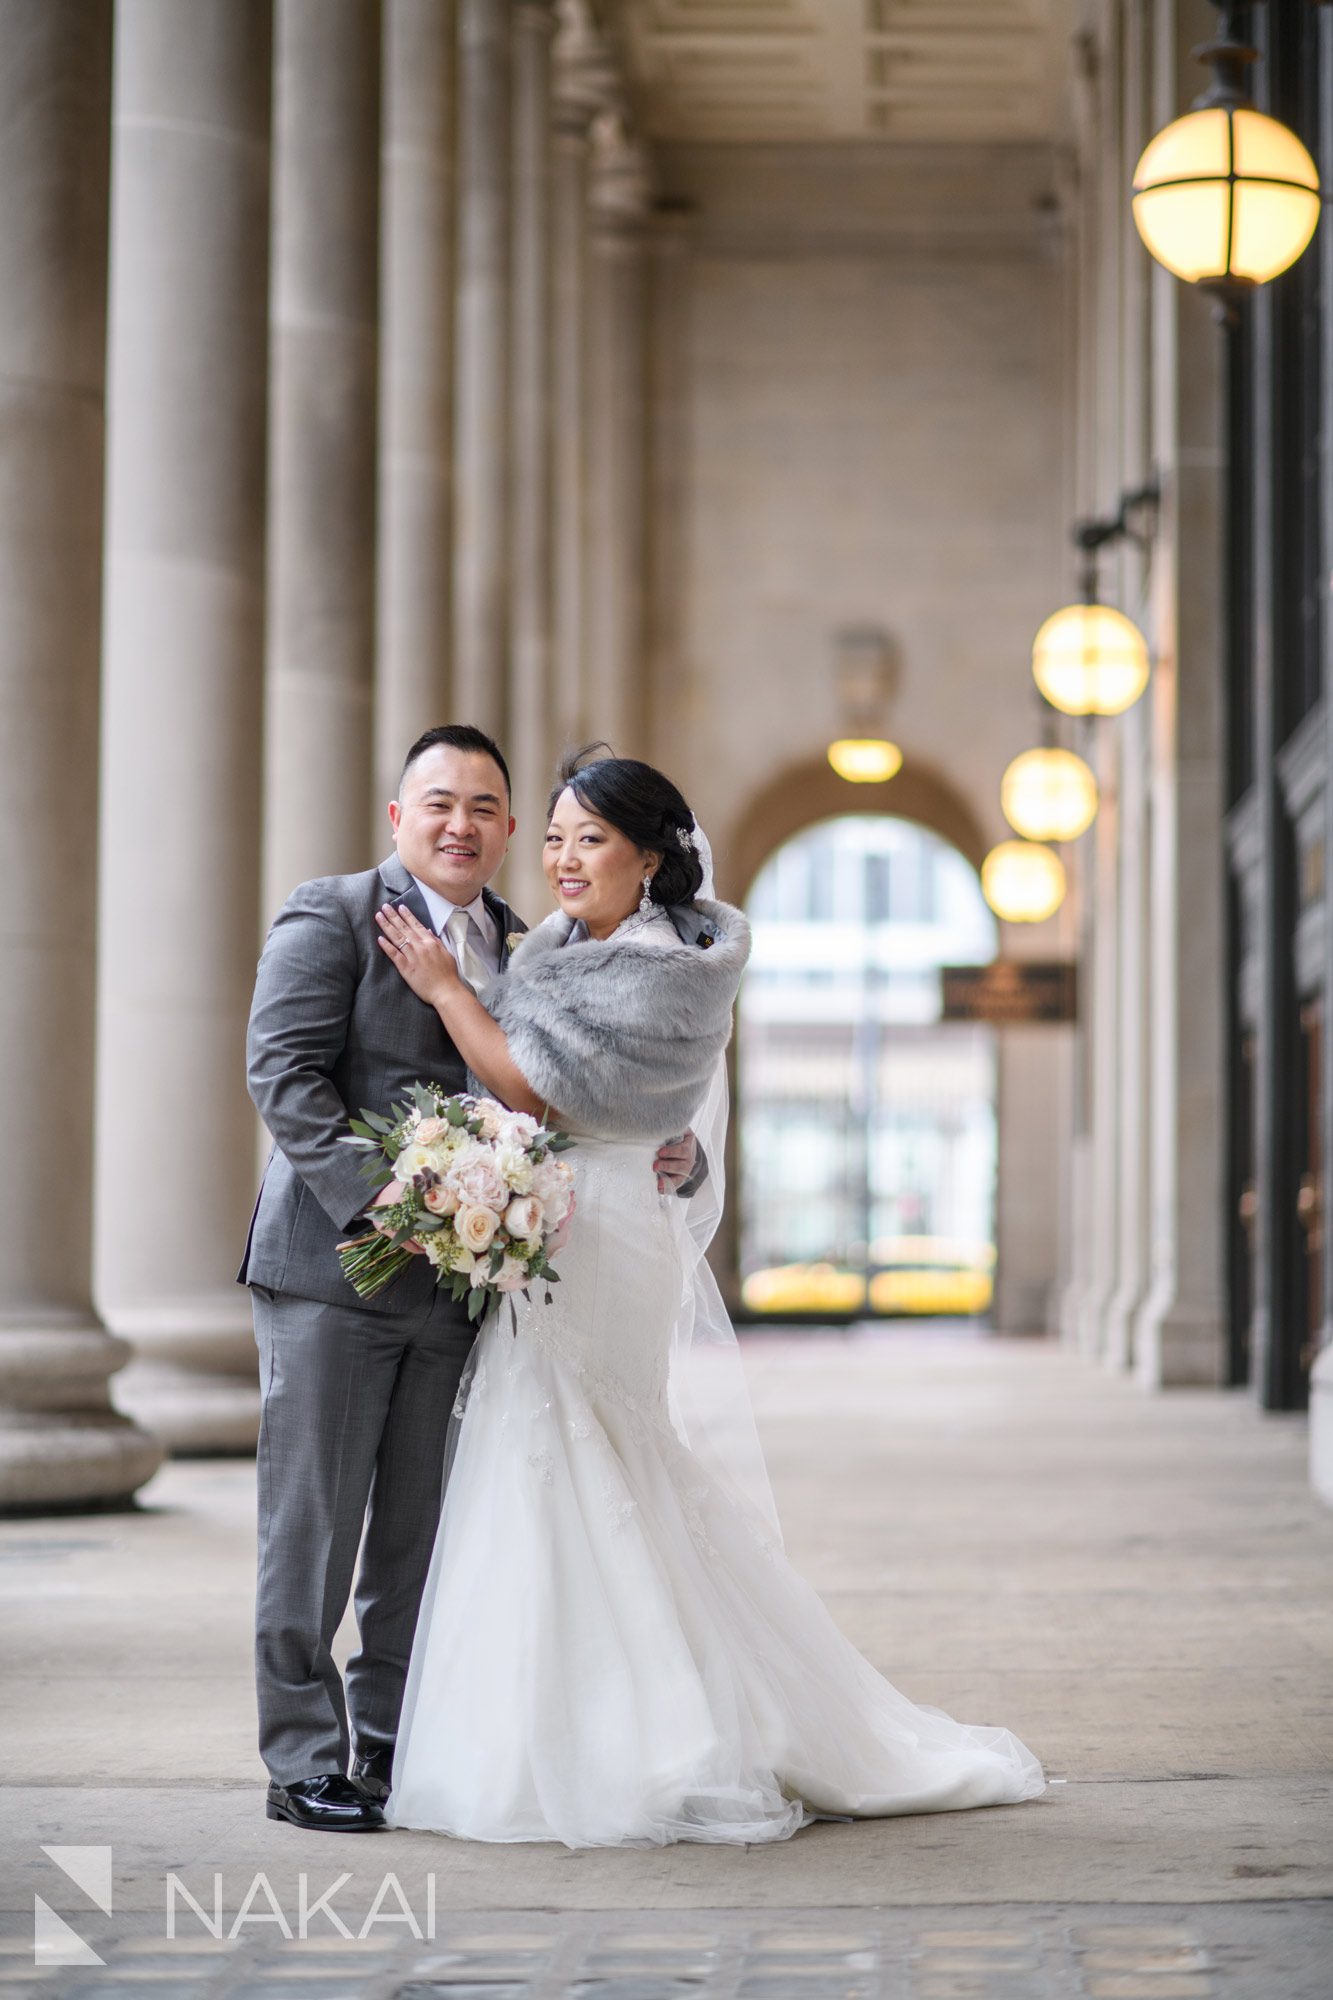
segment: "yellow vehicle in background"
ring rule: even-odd
[[[968,1317],[986,1313],[993,1299],[995,1246],[927,1236],[903,1236],[876,1241],[868,1292],[864,1274],[824,1262],[773,1267],[753,1273],[742,1284],[742,1300],[748,1312],[769,1317],[855,1316],[867,1313],[887,1317]]]

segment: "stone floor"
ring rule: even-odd
[[[998,1342],[943,1329],[752,1340],[746,1351],[791,1553],[860,1646],[913,1697],[1016,1730],[1042,1757],[1053,1782],[1044,1798],[1015,1808],[813,1828],[781,1848],[585,1851],[471,1846],[403,1832],[338,1842],[265,1821],[249,1684],[253,1468],[228,1462],[168,1465],[129,1514],[0,1522],[0,1755],[0,1997],[400,1995],[406,2000],[714,2000],[1003,2000],[1330,1999],[1333,1977],[1333,1521],[1308,1492],[1300,1420],[1260,1417],[1245,1397],[1186,1391],[1153,1399],[1044,1342]],[[47,1908],[34,1960],[34,1898]]]

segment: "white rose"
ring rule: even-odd
[[[575,1178],[573,1168],[555,1157],[548,1157],[533,1169],[532,1193],[542,1202],[548,1227],[557,1228],[567,1215]]]
[[[473,1117],[481,1125],[481,1136],[487,1140],[492,1140],[500,1135],[507,1115],[503,1106],[488,1097],[477,1100],[473,1110]]]
[[[524,1242],[538,1241],[543,1229],[544,1213],[542,1202],[531,1194],[511,1201],[504,1214],[504,1225],[511,1237]]]
[[[524,1145],[530,1144],[542,1129],[540,1122],[529,1114],[518,1112],[508,1112],[504,1114],[501,1130],[501,1136],[511,1138]]]
[[[429,1148],[414,1141],[402,1149],[394,1164],[395,1177],[405,1183],[413,1181],[417,1175],[426,1170],[436,1170],[436,1159]]]
[[[476,1254],[488,1250],[499,1226],[499,1220],[494,1210],[482,1205],[469,1205],[459,1209],[454,1224],[458,1239],[465,1249]]]
[[[427,1146],[435,1145],[447,1138],[451,1129],[446,1120],[435,1116],[421,1119],[418,1125],[414,1137],[416,1144]]]
[[[518,1194],[527,1194],[532,1188],[533,1165],[522,1146],[516,1141],[503,1138],[494,1147],[494,1164],[509,1189]]]

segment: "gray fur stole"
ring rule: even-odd
[[[556,1119],[598,1137],[658,1141],[687,1131],[730,1037],[733,1007],[752,939],[743,913],[723,903],[699,902],[679,926],[662,917],[638,930],[631,926],[607,939],[568,943],[573,922],[559,911],[521,939],[504,974],[483,989],[481,1000],[507,1036],[511,1058]]]

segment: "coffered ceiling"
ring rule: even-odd
[[[645,130],[656,139],[689,142],[1021,142],[1053,138],[1059,129],[1070,28],[1070,0],[607,0],[600,10],[623,52]]]

